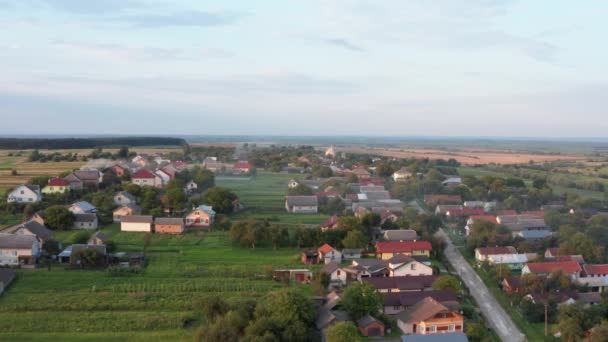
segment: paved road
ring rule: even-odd
[[[469,289],[471,294],[474,298],[479,306],[484,317],[503,342],[520,342],[525,340],[525,336],[517,327],[508,315],[492,295],[481,279],[464,258],[458,249],[456,249],[448,235],[441,229],[437,234],[445,239],[446,243],[445,256]]]

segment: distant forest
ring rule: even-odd
[[[103,147],[122,146],[132,147],[137,146],[180,146],[186,144],[185,140],[180,138],[160,137],[106,137],[102,138],[46,138],[42,139],[26,138],[0,138],[0,149],[75,149]]]

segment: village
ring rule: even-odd
[[[604,327],[601,314],[608,308],[603,294],[608,287],[608,266],[600,241],[605,241],[603,229],[608,217],[591,202],[555,195],[542,179],[528,185],[520,179],[459,174],[456,160],[403,159],[345,153],[336,148],[242,146],[235,150],[211,149],[181,154],[175,160],[163,155],[128,154],[95,168],[88,166],[32,183],[19,185],[6,193],[5,212],[23,213],[23,221],[0,229],[0,305],[9,305],[12,295],[32,277],[60,268],[78,277],[88,272],[95,277],[113,276],[142,277],[161,260],[161,244],[194,246],[216,238],[232,253],[248,253],[248,259],[234,263],[255,263],[256,252],[271,260],[275,254],[285,256],[285,261],[257,264],[246,277],[266,279],[262,286],[279,291],[294,291],[308,301],[313,317],[299,318],[308,339],[338,341],[335,336],[406,341],[522,341],[518,328],[537,338],[559,338],[575,322],[582,336]],[[277,194],[272,211],[254,201],[271,188],[247,195],[242,184],[254,184],[264,178],[272,180],[283,194]],[[225,329],[218,323],[228,319],[228,308],[203,317],[199,338],[210,342]],[[491,293],[500,312],[481,306],[479,293]],[[235,338],[259,333],[248,325],[226,332]],[[492,320],[515,320],[514,328],[501,328]],[[231,306],[207,298],[202,307]],[[469,269],[484,281],[478,284],[460,269]],[[195,268],[208,262],[192,255],[189,260]],[[218,254],[217,273],[211,277],[221,279],[222,256]],[[193,286],[211,276],[207,273],[196,278]],[[446,251],[453,245],[458,258],[449,256]]]

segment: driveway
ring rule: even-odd
[[[525,340],[524,334],[519,330],[510,317],[504,310],[492,295],[481,279],[465,259],[457,248],[456,249],[448,235],[441,228],[437,234],[445,239],[446,243],[446,248],[444,252],[447,259],[456,271],[469,290],[472,296],[476,301],[486,321],[497,334],[503,342],[520,342]]]

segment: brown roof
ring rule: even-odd
[[[457,302],[458,298],[454,292],[450,290],[433,290],[431,291],[409,291],[401,292],[383,293],[384,301],[384,306],[400,306],[409,307],[415,305],[426,297],[430,297],[446,306],[445,302]]]
[[[515,248],[511,246],[507,246],[503,247],[482,247],[477,249],[481,255],[489,255],[508,254],[515,254],[517,253]]]
[[[439,276],[430,275],[432,276],[410,276],[388,277],[380,277],[364,278],[363,282],[369,283],[377,289],[394,289],[396,288],[402,290],[415,290],[426,289],[431,288],[433,283]]]
[[[54,236],[54,232],[50,230],[43,224],[35,220],[29,220],[29,221],[12,226],[4,230],[5,233],[13,233],[22,228],[26,229],[39,238],[43,240],[48,240]]]
[[[84,180],[94,181],[98,181],[99,179],[99,175],[98,171],[82,170],[76,170],[75,172],[74,170],[74,175],[78,177],[81,180],[86,181]]]
[[[153,222],[153,218],[152,216],[144,215],[129,215],[131,216],[126,216],[121,219],[121,223],[147,223],[152,224]]]
[[[159,217],[157,218],[156,218],[154,222],[158,225],[182,225],[185,223],[184,222],[183,218],[160,217]]]
[[[450,309],[438,302],[434,299],[430,297],[427,297],[422,300],[413,306],[401,313],[397,316],[400,321],[408,323],[415,323],[423,321],[433,317],[439,313]]]
[[[337,270],[339,267],[336,263],[332,262],[331,262],[327,264],[321,269],[321,272],[326,274],[330,274]]]
[[[88,214],[74,214],[75,218],[75,222],[94,222],[97,218],[96,214],[90,214],[86,213]]]
[[[36,237],[32,235],[24,235],[10,234],[0,233],[0,249],[31,249],[33,245],[36,240]]]
[[[318,204],[318,200],[317,196],[287,196],[286,199],[288,205],[291,206],[317,206]]]

